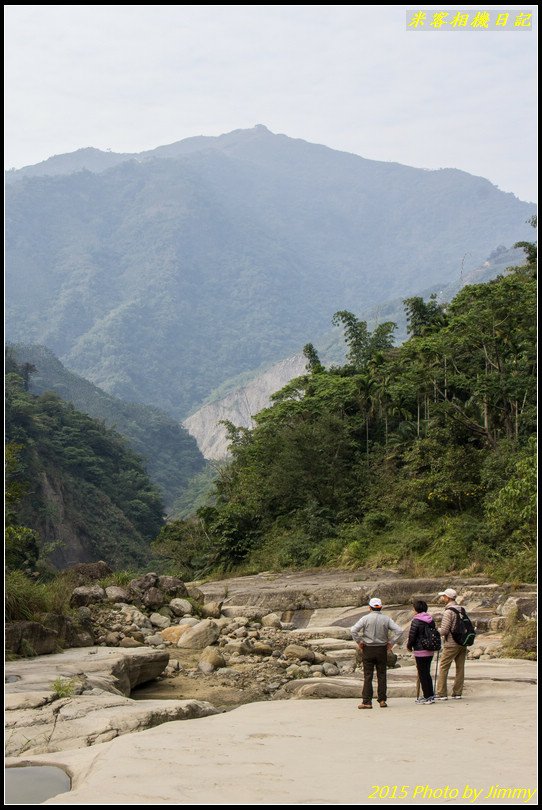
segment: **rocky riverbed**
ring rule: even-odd
[[[353,571],[307,571],[277,574],[267,573],[212,582],[188,584],[184,598],[177,596],[167,602],[161,580],[171,589],[181,590],[183,583],[149,574],[127,589],[109,589],[97,601],[79,609],[95,624],[98,644],[145,645],[168,650],[171,659],[162,676],[136,691],[135,698],[191,699],[208,700],[221,709],[255,701],[305,695],[318,696],[345,695],[346,679],[352,678],[358,665],[357,650],[348,629],[367,608],[368,598],[377,594],[384,599],[385,609],[406,630],[412,617],[410,603],[413,597],[425,598],[437,619],[443,608],[435,602],[439,590],[452,585],[461,593],[460,599],[477,625],[477,642],[469,652],[469,659],[487,660],[501,656],[503,630],[511,615],[530,619],[536,610],[536,594],[531,586],[503,587],[483,578],[408,579],[391,570],[363,570]],[[412,657],[404,648],[406,633],[396,648],[398,667],[412,667]],[[110,602],[114,598],[133,599],[139,595],[139,607]],[[86,601],[89,594],[81,587],[75,598]],[[357,688],[357,673],[350,693]]]
[[[147,574],[124,588],[113,586],[104,590],[96,583],[79,586],[71,596],[78,623],[85,626],[95,644],[55,654],[9,661],[6,667],[7,751],[16,765],[47,754],[69,770],[68,762],[84,762],[81,758],[54,759],[54,754],[92,747],[99,749],[121,737],[137,738],[151,727],[177,728],[176,720],[193,721],[248,704],[320,697],[323,706],[330,697],[358,701],[361,687],[356,646],[350,638],[349,628],[367,608],[367,599],[376,594],[383,599],[386,611],[406,630],[413,615],[409,603],[413,597],[425,598],[436,617],[443,609],[435,603],[438,591],[453,585],[478,628],[475,646],[470,649],[464,700],[507,700],[513,694],[532,695],[536,669],[535,662],[502,659],[502,634],[509,617],[532,618],[537,607],[533,587],[503,587],[478,577],[469,579],[406,579],[391,571],[322,571],[275,575],[268,574],[209,583],[186,584],[174,578]],[[416,677],[411,655],[404,649],[404,636],[388,671],[390,700],[415,697]]]
[[[6,754],[14,756],[90,746],[170,721],[205,716],[217,712],[209,702],[192,700],[150,700],[138,703],[128,697],[138,685],[154,679],[162,673],[168,662],[168,653],[149,649],[123,650],[104,648],[69,649],[62,653],[9,662],[5,665],[5,736]]]

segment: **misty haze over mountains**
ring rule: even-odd
[[[136,155],[122,155],[91,149],[54,157],[36,166],[8,172],[6,232],[7,335],[10,340],[47,345],[68,367],[118,397],[161,407],[179,419],[188,415],[228,378],[289,355],[328,329],[333,312],[342,308],[358,313],[378,303],[414,294],[433,285],[453,283],[461,274],[479,266],[498,245],[531,238],[532,230],[526,222],[536,207],[496,188],[489,181],[452,168],[433,171],[374,161],[272,133],[263,126],[215,137],[192,138]]]

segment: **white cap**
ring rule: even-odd
[[[441,596],[445,596],[451,599],[455,599],[457,597],[457,593],[454,589],[450,588],[446,588],[443,592],[439,592],[438,595]]]
[[[382,607],[382,603],[380,599],[378,598],[371,598],[369,601],[369,606],[373,608],[380,608]]]

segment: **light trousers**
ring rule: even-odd
[[[436,693],[437,697],[447,697],[447,678],[451,665],[455,660],[455,677],[452,689],[452,696],[462,695],[464,680],[464,673],[465,663],[467,656],[467,647],[457,646],[444,646],[442,652],[439,668],[437,682],[437,689]]]

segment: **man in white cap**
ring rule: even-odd
[[[437,681],[436,696],[437,701],[448,700],[447,685],[448,673],[452,664],[455,660],[455,677],[452,689],[452,699],[461,700],[464,682],[464,670],[467,653],[467,648],[459,644],[452,638],[458,619],[459,606],[456,602],[457,593],[453,588],[448,588],[438,594],[445,605],[445,608],[439,631],[443,640],[443,647]]]
[[[351,629],[352,638],[357,642],[362,654],[364,677],[362,696],[362,702],[357,708],[364,709],[372,709],[373,689],[373,674],[376,667],[378,687],[378,701],[381,708],[387,707],[387,655],[404,631],[391,618],[381,613],[382,603],[380,599],[375,597],[369,600],[369,613],[363,616]]]

